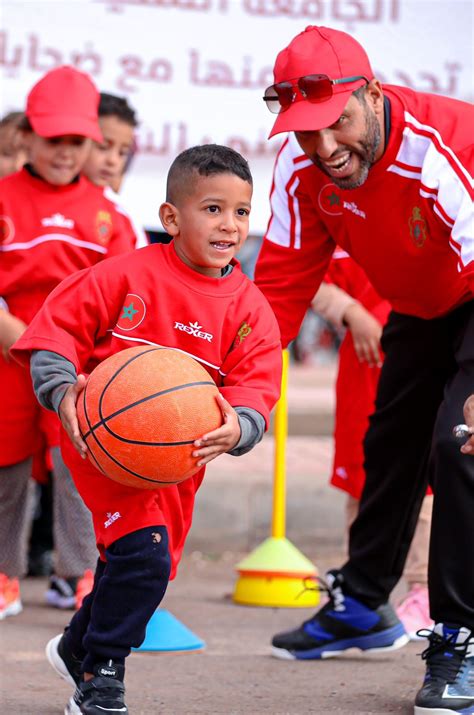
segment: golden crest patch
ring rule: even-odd
[[[247,322],[243,322],[238,331],[235,339],[233,344],[233,348],[238,347],[251,332],[252,330],[251,326]]]
[[[102,245],[107,245],[112,235],[113,229],[113,224],[111,214],[107,211],[103,210],[99,210],[97,214],[95,224],[97,237],[99,241]]]
[[[412,215],[408,221],[410,233],[414,243],[418,248],[422,247],[427,239],[426,222],[422,215],[420,207],[414,207],[412,211]]]

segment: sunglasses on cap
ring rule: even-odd
[[[279,82],[268,87],[265,91],[263,99],[271,113],[278,114],[287,110],[293,102],[297,101],[298,95],[295,90],[298,89],[302,99],[306,100],[312,103],[318,103],[327,101],[334,95],[333,86],[353,82],[364,79],[368,84],[369,80],[366,76],[353,76],[334,80],[323,74],[312,74],[291,80]]]

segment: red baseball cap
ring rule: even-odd
[[[370,81],[374,76],[367,54],[361,45],[347,33],[325,27],[309,26],[300,33],[278,54],[274,67],[274,83],[287,81],[313,74],[326,74],[331,80],[362,75]],[[287,110],[279,114],[271,131],[269,138],[279,133],[293,131],[314,131],[331,126],[340,116],[349,99],[351,93],[363,85],[365,80],[356,81],[333,86],[333,96],[325,102],[312,103],[303,98],[293,102]]]
[[[26,115],[35,133],[46,138],[57,136],[74,135],[89,137],[98,142],[103,141],[98,121],[98,108],[100,97],[99,93],[90,77],[86,74],[70,66],[61,66],[50,71],[33,86],[27,98]]]

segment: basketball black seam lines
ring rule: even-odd
[[[107,383],[103,390],[103,394],[116,376],[131,363],[143,355],[152,352],[164,349],[160,347],[152,347],[150,348],[144,348],[142,352],[132,357],[117,370],[111,377]],[[93,426],[88,418],[87,413],[86,416],[88,424],[90,430],[83,437],[84,440],[89,436],[92,431],[102,424],[103,420]],[[84,398],[84,410],[86,414],[86,408],[85,397]],[[101,412],[100,406],[102,401],[102,395],[99,404],[99,412]],[[85,389],[83,394],[85,395]]]
[[[85,398],[86,394],[87,384],[83,392],[83,398],[84,414],[88,425],[90,429],[88,433],[83,436],[84,442],[88,436],[92,436],[100,450],[112,461],[123,470],[140,479],[157,485],[161,484],[166,485],[177,483],[178,482],[162,481],[145,477],[142,475],[137,473],[123,465],[108,452],[98,440],[93,431],[92,426],[87,411],[87,407]],[[125,366],[145,353],[163,349],[164,348],[152,348],[150,349],[146,349],[138,355],[132,358],[115,373],[115,375],[122,370]],[[104,472],[98,461],[90,448],[89,452],[101,473],[105,473]]]
[[[106,417],[102,417],[102,396],[99,401],[99,413],[101,416],[101,420],[89,428],[92,433],[102,425],[110,435],[123,442],[133,444],[140,444],[146,446],[177,446],[193,443],[194,439],[185,441],[160,443],[154,442],[147,442],[139,440],[132,440],[121,436],[112,430],[106,423],[121,414],[145,402],[169,393],[178,391],[183,389],[208,385],[212,386],[216,384],[211,381],[199,381],[201,382],[188,383],[154,393],[120,409]],[[104,395],[107,386],[102,390]],[[90,436],[88,431],[86,437]]]
[[[172,485],[179,482],[161,481],[145,477],[140,474],[135,472],[122,464],[108,452],[98,440],[94,433],[95,429],[102,425],[113,436],[126,442],[142,444],[146,446],[177,446],[185,444],[191,444],[194,440],[185,442],[160,444],[160,443],[142,443],[132,440],[126,440],[114,434],[106,424],[104,418],[103,420],[92,427],[87,411],[85,399],[87,384],[83,392],[83,398],[84,414],[90,431],[83,435],[84,442],[90,436],[94,439],[97,445],[105,455],[119,467],[130,474],[142,480],[156,484]],[[103,395],[110,384],[121,371],[132,362],[148,352],[165,349],[160,347],[154,347],[149,349],[145,349],[137,355],[134,356],[118,369],[109,380],[103,390],[99,403],[99,414],[102,415],[102,411],[101,407],[102,403]],[[214,381],[204,381],[206,382],[191,383],[166,390],[149,397],[143,399],[118,411],[112,415],[105,419],[110,419],[133,406],[164,393],[190,386],[207,385],[215,385]],[[97,460],[89,448],[90,453],[101,472],[104,473]]]
[[[91,436],[99,448],[109,459],[126,472],[144,481],[159,485],[161,484],[166,485],[175,484],[179,482],[164,481],[148,478],[130,469],[117,460],[113,455],[108,452],[98,440],[92,429],[82,438],[86,441],[87,437]],[[105,474],[100,464],[89,447],[89,453],[100,472]],[[84,414],[89,427],[91,428],[91,425],[87,412],[85,396],[87,385],[83,392],[84,396]]]

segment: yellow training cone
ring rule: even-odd
[[[281,396],[276,407],[275,420],[275,450],[271,538],[270,536],[235,567],[239,574],[232,599],[238,604],[274,607],[314,607],[319,601],[319,592],[316,581],[317,569],[285,536],[286,499],[285,488],[286,470],[285,457],[287,434],[287,383],[289,359],[287,349],[283,353],[283,363]]]
[[[261,544],[249,555],[242,560],[236,567],[239,574],[236,584],[233,599],[236,603],[247,605],[255,605],[271,607],[314,607],[319,601],[319,593],[316,581],[317,569],[286,537],[270,537]]]

